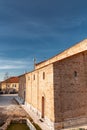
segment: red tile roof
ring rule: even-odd
[[[3,83],[19,83],[19,78],[17,77],[11,77],[7,79],[3,81],[1,82]]]

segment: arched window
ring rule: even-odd
[[[43,72],[43,79],[45,79],[45,72]]]
[[[35,73],[33,76],[33,80],[35,80]]]
[[[28,80],[30,80],[30,76],[28,76]]]

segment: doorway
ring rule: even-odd
[[[45,102],[44,96],[42,96],[42,118],[44,118],[44,114]]]
[[[25,104],[25,95],[26,95],[24,90],[24,100],[23,98]]]

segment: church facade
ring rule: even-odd
[[[26,73],[25,75],[26,79],[25,101],[25,105],[30,109],[28,110],[33,111],[33,112],[38,118],[43,120],[43,123],[45,123],[49,126],[49,130],[56,130],[74,125],[77,125],[83,123],[87,123],[87,39],[79,43],[59,54],[45,61],[38,64],[36,64],[35,69],[34,71]]]

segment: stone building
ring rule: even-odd
[[[83,123],[87,123],[87,39],[79,43],[59,54],[45,61],[35,65],[35,70],[26,74],[26,91],[25,102],[27,108],[28,106],[29,111],[33,111],[34,114],[46,124],[49,126],[49,130],[56,130],[74,125],[83,124]]]
[[[1,82],[0,83],[0,87],[2,92],[5,93],[18,93],[19,85],[19,78],[17,77],[11,77]]]
[[[22,103],[26,102],[25,101],[26,88],[26,79],[25,74],[21,75],[19,77],[19,89],[18,94]]]

